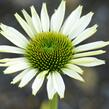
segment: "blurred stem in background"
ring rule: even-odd
[[[58,94],[55,94],[52,100],[48,101],[46,101],[42,102],[41,108],[39,109],[58,109],[58,107],[59,99]]]
[[[50,102],[50,109],[58,109],[58,95],[56,93],[53,98]]]

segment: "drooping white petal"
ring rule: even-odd
[[[62,1],[60,5],[56,11],[54,13],[51,18],[51,31],[59,32],[60,29],[64,19],[65,11],[65,1],[63,0]]]
[[[104,62],[106,61],[102,60],[92,57],[85,57],[83,58],[73,59],[71,62],[74,64],[81,65],[79,66],[91,67],[101,65],[106,63]]]
[[[79,46],[74,49],[76,53],[79,52],[88,51],[89,50],[93,50],[105,47],[105,46],[109,45],[109,41],[105,42],[106,41],[98,41],[94,42],[82,45]]]
[[[73,45],[76,45],[80,43],[85,40],[91,36],[97,31],[97,27],[99,26],[95,25],[83,31],[81,34],[76,37],[77,38],[73,40]]]
[[[38,69],[30,69],[23,77],[21,80],[20,84],[19,85],[20,89],[21,88],[28,84],[33,78],[33,76],[34,78],[38,71],[36,70]]]
[[[101,50],[97,50],[95,51],[86,52],[82,53],[78,53],[73,55],[73,58],[77,58],[81,57],[92,56],[99,55],[105,53],[107,51]]]
[[[63,68],[62,70],[64,73],[65,74],[70,77],[80,81],[84,82],[84,80],[77,72],[73,71],[70,69]]]
[[[32,38],[34,35],[34,33],[31,28],[23,18],[17,13],[16,12],[15,16],[17,20],[24,30],[28,35],[28,36]]]
[[[22,12],[26,21],[32,30],[34,34],[35,36],[36,34],[36,33],[32,20],[31,16],[23,9]]]
[[[25,48],[25,46],[28,42],[28,41],[25,36],[24,36],[19,32],[15,29],[9,26],[2,24],[0,26],[2,30],[0,33],[11,42],[17,46],[23,48]]]
[[[34,7],[35,6],[31,6],[31,11],[32,17],[32,21],[36,31],[39,33],[40,32],[42,32],[41,22],[39,17]]]
[[[69,32],[72,27],[80,17],[80,16],[82,12],[82,6],[78,6],[70,15],[66,20],[62,27],[61,33],[62,32],[64,34],[68,35]]]
[[[27,69],[25,70],[20,73],[12,80],[11,84],[15,84],[20,81],[29,70]]]
[[[36,95],[39,90],[41,87],[44,81],[45,77],[45,75],[49,72],[47,71],[42,71],[44,72],[40,72],[35,79],[32,85],[32,94],[35,95]]]
[[[72,29],[69,33],[69,37],[73,39],[74,38],[80,34],[88,25],[90,22],[92,18],[93,14],[91,11],[90,13],[89,13],[86,15],[80,18],[75,24],[72,28]]]
[[[16,47],[5,45],[0,45],[0,52],[9,53],[22,54],[23,54],[23,49]]]
[[[67,68],[72,70],[73,71],[78,73],[83,74],[83,70],[79,67],[77,65],[71,64],[67,64],[66,66]]]
[[[41,20],[42,28],[44,32],[48,32],[49,30],[49,25],[50,27],[49,21],[50,23],[48,14],[47,10],[46,3],[43,3],[41,13]]]
[[[26,61],[22,58],[23,59],[16,59],[18,60],[14,59],[16,60],[13,59],[13,61],[7,62],[6,65],[10,66],[8,67],[4,70],[4,74],[9,74],[13,73],[26,69],[30,67]]]
[[[51,74],[50,72],[47,78],[48,79],[47,84],[47,91],[48,97],[51,101],[52,100],[56,92],[56,91],[53,84],[53,79]]]
[[[59,94],[60,98],[63,98],[64,96],[65,89],[65,85],[63,80],[60,74],[56,71],[52,73],[53,84],[55,89],[58,94]]]

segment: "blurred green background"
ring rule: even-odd
[[[88,68],[84,68],[84,74],[83,76],[86,81],[86,83],[82,83],[65,76],[63,77],[66,85],[65,99],[60,100],[59,105],[59,109],[109,109],[109,47],[106,47],[107,52],[108,53],[101,56],[98,56],[98,58],[105,59],[106,61],[106,65],[98,66],[100,67]],[[46,82],[36,96],[32,96],[31,91],[31,84],[32,82],[24,88],[21,89],[16,86],[18,85],[10,85],[10,83],[12,79],[15,75],[3,75],[3,72],[4,68],[0,68],[1,73],[0,74],[0,109],[49,109],[47,104],[47,99],[48,101],[46,90]],[[109,40],[109,0],[66,0],[67,4],[66,17],[70,14],[70,12],[76,8],[80,4],[84,6],[82,16],[90,11],[92,11],[95,13],[93,18],[92,21],[89,26],[93,26],[92,25],[97,23],[99,25],[97,33],[92,37],[85,42],[87,42],[99,40]],[[21,9],[26,9],[30,14],[30,6],[33,5],[35,6],[39,14],[40,12],[42,3],[45,2],[47,3],[49,15],[51,16],[54,11],[54,10],[59,4],[61,0],[0,0],[0,22],[2,22],[6,24],[14,27],[20,31],[26,36],[25,32],[24,32],[15,19],[13,14],[17,12],[21,14]],[[1,34],[0,37],[0,44],[7,44],[11,45],[8,40],[6,40]],[[12,57],[17,55],[5,54],[0,54],[0,58],[7,57]]]

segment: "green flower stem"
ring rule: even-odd
[[[50,109],[58,109],[58,95],[56,93],[53,98],[50,102]]]

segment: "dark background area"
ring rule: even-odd
[[[104,48],[106,49],[107,53],[97,57],[106,60],[106,64],[98,67],[90,68],[84,68],[84,74],[83,76],[86,81],[86,83],[82,83],[65,76],[64,79],[66,85],[66,89],[65,98],[59,101],[59,109],[109,109],[109,47]],[[21,89],[16,86],[18,85],[11,85],[10,83],[12,79],[15,75],[4,75],[3,72],[3,68],[1,68],[0,71],[0,109],[49,109],[45,106],[46,104],[47,99],[48,100],[46,92],[46,83],[36,96],[32,96],[31,91],[31,83],[24,88]],[[105,41],[109,40],[109,0],[66,0],[67,4],[66,13],[66,18],[70,13],[70,12],[76,8],[79,4],[83,5],[83,15],[91,11],[95,13],[91,23],[90,26],[94,24],[98,24],[99,25],[97,33],[92,37],[85,42],[87,42],[99,40],[103,40]],[[14,13],[18,12],[20,15],[22,9],[26,9],[29,13],[30,11],[30,6],[33,5],[35,6],[39,14],[40,12],[42,3],[45,2],[47,3],[48,10],[50,17],[54,10],[59,4],[61,0],[0,0],[0,22],[1,22],[14,27],[27,36],[26,35],[15,19],[14,17]],[[11,45],[1,34],[0,37],[0,44],[7,44]],[[8,54],[8,56],[3,54],[0,54],[0,58],[7,57],[12,57],[12,55]],[[42,107],[44,106],[45,108]]]

